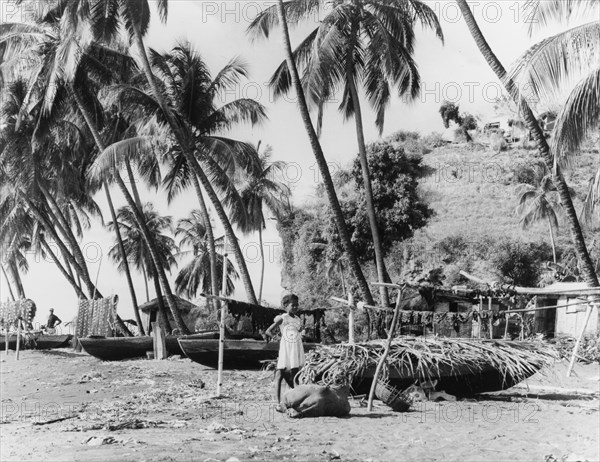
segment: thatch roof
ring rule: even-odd
[[[172,295],[181,314],[186,314],[193,310],[198,308],[196,305],[175,295]],[[158,298],[156,298],[139,306],[140,310],[145,313],[150,313],[150,311],[158,311]],[[165,307],[168,311],[168,304],[167,300],[164,295],[162,298]]]

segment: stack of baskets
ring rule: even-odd
[[[412,399],[409,394],[406,393],[402,390],[400,390],[390,384],[387,380],[379,379],[376,384],[375,393],[376,397],[397,412],[404,412],[408,411],[412,403]]]

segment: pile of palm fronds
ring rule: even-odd
[[[600,362],[600,333],[589,333],[583,337],[578,350],[577,356],[577,360],[583,362]],[[568,336],[560,336],[549,341],[553,344],[561,358],[570,360],[572,355],[576,340],[574,337]]]
[[[501,340],[486,340],[459,338],[425,337],[401,337],[393,340],[387,360],[386,374],[395,369],[420,381],[434,380],[442,375],[460,375],[470,373],[475,374],[491,368],[498,370],[505,377],[509,376],[518,381],[525,379],[557,359],[557,353],[548,343]],[[384,341],[374,341],[366,343],[326,345],[316,348],[307,354],[305,364],[298,379],[302,383],[314,383],[333,384],[362,377],[367,370],[374,370],[384,350]]]

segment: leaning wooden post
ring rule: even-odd
[[[17,334],[16,353],[16,360],[20,359],[19,358],[20,347],[21,327],[21,321],[20,317],[21,316],[17,317]]]
[[[493,339],[493,327],[492,306],[492,299],[489,295],[488,298],[488,324],[490,339]]]
[[[164,327],[158,322],[153,322],[152,326],[153,348],[154,360],[164,360],[169,356],[167,351]]]
[[[348,322],[348,337],[349,335],[348,344],[355,344],[354,329],[355,331],[354,324],[354,316],[355,310],[354,299],[351,293],[348,293],[348,303],[349,307]]]
[[[217,397],[221,396],[222,381],[224,356],[225,326],[225,312],[227,308],[227,302],[221,299],[220,304],[221,308],[219,330],[219,340],[218,363],[217,392],[216,393]],[[226,296],[227,268],[227,253],[226,249],[227,241],[227,235],[224,236],[223,250],[222,281],[221,294],[222,298]]]
[[[385,347],[383,354],[380,359],[377,365],[371,386],[369,394],[368,405],[368,411],[372,411],[374,395],[377,382],[380,373],[389,353],[389,351],[394,334],[397,322],[399,316],[400,306],[402,297],[402,293],[403,289],[399,289],[399,293],[397,299],[393,317]]]
[[[588,307],[587,307],[585,320],[582,327],[579,335],[576,341],[571,358],[569,364],[566,376],[570,377],[573,368],[576,360],[579,347],[586,330],[587,325],[591,316],[593,310],[593,306],[591,302],[588,302]]]

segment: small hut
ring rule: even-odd
[[[196,332],[196,325],[208,316],[207,311],[196,305],[173,294],[177,306],[186,325],[191,332]],[[139,306],[141,313],[141,317],[144,328],[146,332],[150,332],[150,324],[156,321],[158,316],[158,298],[156,298]],[[167,313],[167,317],[172,326],[175,326],[175,322],[169,307],[166,297],[163,296],[162,298],[165,309]]]
[[[560,308],[541,310],[535,312],[535,327],[536,333],[542,333],[550,337],[561,335],[566,335],[574,337],[578,336],[585,321],[587,306],[586,297],[577,294],[577,290],[584,290],[589,287],[583,282],[559,282],[546,287],[547,290],[557,293],[537,296],[537,307],[556,306]],[[586,333],[592,333],[598,331],[598,308],[594,306],[591,318],[586,327]]]

